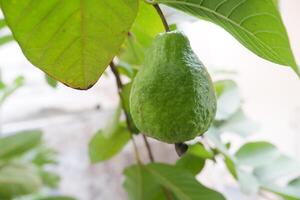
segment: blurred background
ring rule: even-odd
[[[42,72],[27,61],[16,42],[13,42],[0,47],[0,66],[2,80],[7,83],[11,83],[20,75],[24,77],[24,85],[6,100],[0,109],[0,124],[1,134],[8,135],[17,131],[36,129],[42,130],[44,134],[44,139],[48,146],[58,152],[58,164],[54,169],[61,177],[59,188],[56,192],[72,196],[80,200],[113,199],[126,199],[126,194],[122,187],[123,178],[122,174],[124,167],[134,162],[134,158],[131,145],[127,145],[122,153],[107,162],[101,164],[91,165],[88,156],[88,144],[93,134],[106,123],[118,104],[118,96],[114,78],[109,69],[93,88],[87,91],[77,91],[60,84],[55,88],[49,87]],[[213,75],[217,71],[228,71],[237,83],[243,103],[243,108],[249,119],[255,122],[249,129],[255,128],[255,132],[247,137],[246,141],[266,140],[274,144],[284,153],[300,162],[300,80],[290,68],[276,65],[258,57],[242,46],[228,33],[219,27],[211,23],[194,19],[170,10],[164,9],[170,22],[176,22],[179,29],[185,32],[190,39],[193,49],[208,69]],[[265,199],[265,198],[241,193],[238,185],[220,162],[220,165],[207,165],[203,174],[199,177],[206,185],[211,186],[224,193],[229,200]],[[300,62],[300,22],[299,18],[300,0],[282,0],[280,4],[280,11],[288,33],[293,51],[298,63]],[[156,160],[172,162],[177,158],[173,146],[164,144],[151,140],[151,145],[155,146],[154,151]],[[226,134],[223,139],[230,141],[233,147],[239,147],[246,140],[232,134]],[[139,139],[138,144],[143,151],[143,145]],[[6,34],[8,30],[1,30],[0,34]],[[218,76],[211,75],[214,80]]]

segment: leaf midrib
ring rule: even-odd
[[[167,184],[172,185],[173,190],[177,191],[179,195],[185,198],[185,200],[191,200],[191,198],[187,195],[175,184],[174,184],[169,180],[156,171],[151,169],[152,168],[146,167],[144,168],[154,175],[158,177],[167,183]]]
[[[86,76],[84,66],[85,66],[85,62],[84,51],[86,44],[86,34],[84,28],[84,13],[85,15],[84,8],[84,1],[86,0],[80,0],[80,22],[81,42],[81,67],[83,78],[83,84],[86,85]]]

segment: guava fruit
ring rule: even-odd
[[[182,32],[175,31],[160,34],[155,38],[152,45],[146,54],[144,63],[134,79],[130,96],[130,109],[133,120],[139,130],[144,134],[148,136],[167,143],[178,143],[190,140],[207,131],[214,118],[216,111],[216,98],[213,85],[209,74],[204,66],[199,60],[191,48],[188,38]]]

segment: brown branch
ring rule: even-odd
[[[126,112],[125,107],[124,101],[122,99],[122,95],[121,93],[124,86],[120,77],[120,75],[113,61],[110,64],[111,71],[112,71],[115,77],[117,85],[119,97],[124,111],[126,122],[129,132],[130,130],[131,135],[131,139],[133,143],[134,150],[138,163],[142,163],[139,155],[137,146],[133,136],[134,130],[134,129],[131,124],[129,114]]]

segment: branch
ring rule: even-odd
[[[170,32],[170,29],[166,19],[159,5],[157,4],[153,4],[153,5],[160,17],[165,28],[165,30],[166,32]]]
[[[142,163],[139,155],[137,146],[133,136],[134,130],[131,123],[130,122],[130,118],[128,113],[126,112],[124,102],[123,102],[121,93],[124,86],[121,79],[118,71],[117,70],[115,65],[113,61],[110,64],[111,71],[112,71],[115,77],[117,85],[119,97],[121,101],[122,107],[124,111],[126,122],[129,132],[130,130],[131,139],[133,143],[134,150],[138,163]]]

